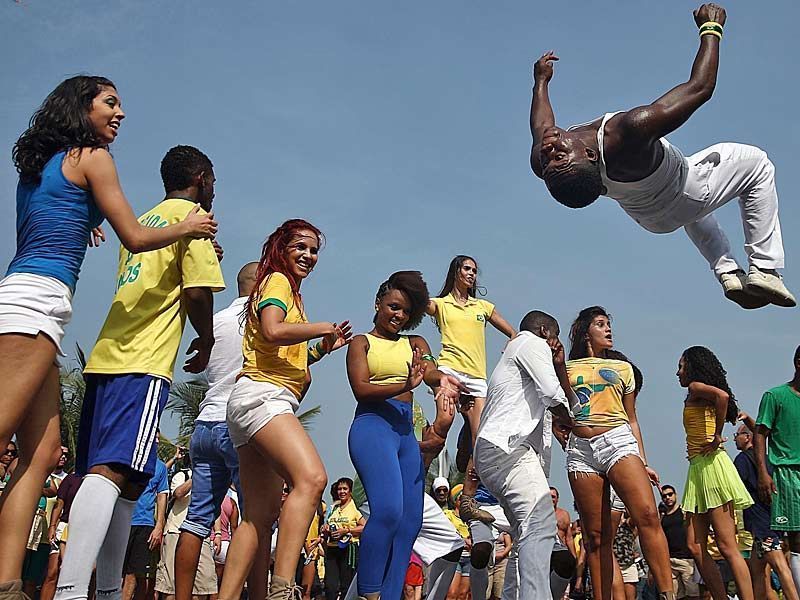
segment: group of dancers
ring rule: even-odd
[[[635,408],[642,375],[628,358],[614,350],[610,315],[599,305],[582,310],[570,328],[568,353],[561,345],[558,321],[541,310],[530,310],[515,329],[488,300],[478,298],[478,261],[463,254],[452,259],[441,293],[432,298],[420,271],[393,272],[376,290],[372,330],[355,336],[348,321],[314,322],[306,314],[301,287],[317,264],[324,233],[304,219],[286,220],[265,241],[259,262],[247,264],[237,275],[240,299],[213,316],[213,293],[224,288],[213,208],[215,176],[212,161],[197,148],[176,145],[161,160],[165,199],[137,219],[123,193],[109,149],[125,116],[116,86],[103,77],[79,76],[64,81],[47,97],[14,147],[13,156],[20,177],[17,192],[17,251],[0,286],[0,376],[4,383],[0,444],[17,435],[21,464],[0,499],[0,526],[7,538],[0,548],[0,597],[18,598],[25,543],[42,482],[60,455],[58,357],[86,247],[106,239],[100,224],[106,219],[122,241],[113,302],[88,362],[77,466],[85,478],[71,510],[70,537],[56,592],[57,600],[86,599],[93,565],[97,565],[97,595],[117,599],[132,510],[154,468],[158,422],[168,395],[178,349],[187,316],[196,332],[184,370],[195,373],[207,370],[212,385],[192,442],[193,463],[201,465],[176,553],[176,599],[189,600],[200,550],[231,482],[239,489],[243,518],[230,544],[219,600],[237,600],[246,581],[253,598],[288,599],[295,593],[294,578],[305,538],[328,480],[323,463],[295,414],[312,381],[311,366],[346,345],[347,375],[357,406],[348,437],[349,454],[369,498],[370,516],[362,533],[356,588],[359,598],[398,600],[412,547],[430,564],[435,581],[444,580],[458,546],[429,507],[423,486],[428,465],[443,447],[457,413],[464,414],[468,478],[460,502],[461,515],[476,531],[503,516],[515,545],[515,565],[506,577],[508,598],[558,597],[568,579],[560,568],[551,578],[551,554],[558,537],[547,478],[552,437],[566,449],[569,480],[581,517],[595,597],[608,599],[617,580],[610,546],[623,506],[637,525],[643,551],[661,598],[674,598],[668,551],[651,488],[660,481],[648,462]],[[777,271],[784,265],[773,166],[761,149],[721,143],[687,158],[661,137],[682,125],[713,93],[726,11],[706,3],[694,12],[701,40],[690,78],[651,104],[566,130],[557,129],[547,93],[556,55],[547,52],[534,66],[531,166],[557,201],[571,207],[588,206],[599,194],[613,197],[640,225],[658,234],[684,227],[717,274],[727,297],[745,308],[796,304]],[[753,598],[742,557],[726,552],[734,529],[731,508],[751,503],[721,445],[723,424],[736,416],[736,404],[718,360],[709,349],[692,346],[680,356],[679,381],[688,391],[684,411],[690,467],[684,506],[705,557],[705,535],[712,524],[744,600]],[[739,267],[711,211],[736,196],[742,206],[749,272]],[[437,414],[417,439],[412,419],[413,391],[424,384],[433,391]],[[485,334],[487,322],[510,340],[487,381]],[[442,352],[436,358],[424,337],[408,334],[429,314],[441,333]],[[280,524],[271,582],[266,584],[267,539],[280,512]],[[715,581],[713,560],[698,563],[705,581]],[[501,511],[489,509],[483,490],[496,499]],[[292,490],[281,503],[284,481]]]

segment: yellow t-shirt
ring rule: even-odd
[[[288,278],[280,272],[274,272],[263,283],[253,308],[246,321],[243,343],[244,364],[237,378],[245,376],[255,381],[264,381],[287,389],[300,399],[305,382],[307,370],[308,347],[306,342],[285,346],[268,343],[264,338],[260,324],[260,311],[270,305],[278,306],[286,313],[284,323],[308,323],[302,305],[296,302]]]
[[[101,374],[126,374],[131,373],[150,374],[172,379],[174,366],[186,319],[186,311],[181,301],[183,289],[197,287],[211,288],[215,292],[224,289],[225,285],[218,259],[210,240],[183,238],[169,246],[155,251],[132,254],[122,245],[112,305],[86,366],[85,372]],[[166,199],[138,219],[142,225],[153,227],[162,227],[183,221],[196,203],[183,199]]]
[[[352,500],[342,507],[339,505],[338,501],[331,507],[331,511],[327,518],[327,523],[335,526],[340,529],[345,527],[354,528],[358,525],[358,522],[363,516],[355,505]],[[329,547],[338,546],[338,540],[331,539],[327,542]],[[349,542],[358,543],[358,538],[350,538]]]
[[[578,404],[571,409],[578,425],[615,427],[630,422],[622,404],[623,395],[633,392],[635,387],[632,366],[627,362],[602,358],[585,358],[567,361],[566,366],[571,387],[578,399]]]
[[[464,306],[456,301],[451,293],[442,298],[430,298],[436,307],[435,320],[442,336],[442,347],[438,361],[439,365],[453,369],[475,378],[486,379],[485,326],[494,311],[494,305],[486,300],[470,298]]]
[[[445,515],[455,527],[458,533],[463,539],[467,539],[470,535],[469,527],[465,524],[463,520],[459,517],[453,509],[445,508],[447,509],[442,509]]]

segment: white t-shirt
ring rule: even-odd
[[[165,529],[165,533],[179,533],[181,525],[186,517],[191,497],[191,489],[189,493],[181,498],[174,498],[172,505],[166,517]],[[172,496],[177,488],[191,478],[191,470],[181,470],[174,474],[170,483],[170,495]]]
[[[509,342],[489,381],[487,400],[481,416],[477,437],[485,440],[509,454],[526,441],[543,459],[549,457],[551,434],[548,407],[562,405],[569,411],[568,401],[561,387],[552,362],[552,352],[545,340],[528,331],[522,331]]]
[[[243,355],[242,350],[243,330],[239,323],[242,310],[247,300],[247,296],[237,298],[226,308],[216,313],[213,319],[214,344],[205,373],[209,387],[200,408],[197,421],[225,421],[228,400],[234,387],[236,377],[243,365]]]

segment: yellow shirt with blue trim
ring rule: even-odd
[[[456,370],[474,378],[486,379],[485,327],[494,310],[494,305],[486,300],[470,297],[464,305],[458,303],[451,293],[442,298],[430,298],[436,307],[435,320],[442,336],[442,347],[437,364]]]
[[[301,303],[298,303],[293,293],[288,278],[280,272],[272,272],[262,285],[250,314],[246,320],[243,344],[244,364],[238,377],[247,377],[252,380],[268,382],[287,389],[300,399],[305,382],[307,370],[308,347],[306,342],[285,346],[270,343],[265,340],[260,326],[260,311],[270,305],[280,307],[285,313],[284,323],[296,324],[308,322]]]
[[[566,366],[570,384],[577,398],[578,403],[571,408],[577,424],[591,426],[618,426],[630,422],[622,401],[625,394],[633,393],[635,387],[632,367],[629,363],[617,360],[591,357],[567,361]]]
[[[157,250],[135,254],[121,246],[118,271],[115,281],[115,293],[110,310],[86,365],[85,372],[99,374],[152,374],[172,380],[174,366],[186,320],[186,311],[181,300],[183,289],[201,287],[217,292],[224,289],[225,285],[217,256],[210,240],[185,237],[168,246]],[[186,199],[168,198],[140,217],[139,222],[144,226],[161,228],[183,221],[196,204]]]

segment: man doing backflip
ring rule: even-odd
[[[557,201],[571,208],[585,208],[601,195],[612,198],[642,227],[653,233],[669,233],[683,227],[720,280],[726,297],[747,309],[759,308],[770,303],[791,308],[797,304],[776,270],[785,266],[773,165],[760,148],[736,143],[718,143],[688,157],[662,137],[681,127],[697,109],[710,99],[716,84],[721,40],[726,17],[723,7],[706,3],[693,13],[700,32],[700,46],[688,81],[677,86],[650,104],[606,115],[593,121],[564,130],[557,126],[547,90],[557,56],[552,52],[545,53],[534,65],[534,85],[530,119],[532,137],[531,167]],[[712,212],[735,197],[739,199],[750,271],[746,275],[734,258],[728,240]]]

